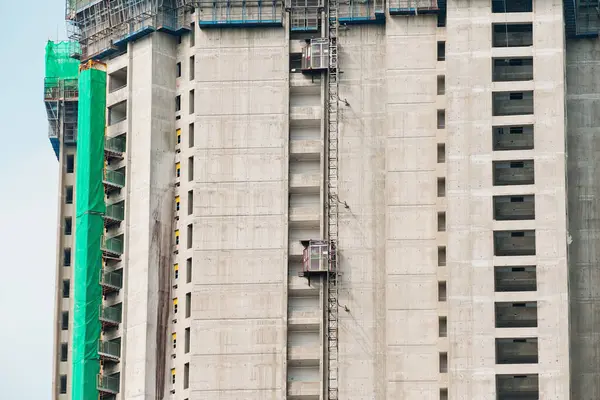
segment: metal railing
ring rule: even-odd
[[[116,341],[107,341],[99,340],[98,345],[98,353],[106,354],[107,355],[115,358],[119,358],[120,356],[121,345],[120,342]]]
[[[121,254],[123,253],[123,240],[117,237],[107,238],[103,236],[102,238],[101,245],[102,250],[109,251],[114,253]]]
[[[97,389],[100,390],[110,392],[115,394],[119,392],[119,388],[120,384],[119,380],[119,376],[109,376],[98,374],[97,377]]]
[[[124,217],[124,202],[118,202],[120,203],[110,204],[112,205],[107,205],[105,215],[108,218],[114,219],[119,221],[123,221]]]
[[[108,271],[100,270],[100,284],[113,287],[122,288],[122,284],[123,278],[122,274],[114,271]]]
[[[108,306],[106,307],[100,305],[100,319],[116,323],[120,323],[121,321],[122,310],[120,308]]]
[[[118,136],[116,137],[106,138],[105,143],[105,150],[115,152],[121,153],[125,152],[125,137],[123,136]]]
[[[125,175],[122,173],[117,171],[104,169],[104,181],[105,181],[111,184],[123,187],[125,184]]]

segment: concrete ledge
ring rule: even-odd
[[[320,382],[302,382],[288,381],[287,383],[288,387],[287,392],[289,400],[300,398],[303,400],[315,400],[320,398]]]
[[[322,142],[318,140],[290,140],[290,154],[296,156],[303,156],[309,158],[318,159],[319,156],[323,147]]]
[[[299,121],[308,120],[320,120],[322,116],[322,107],[318,106],[291,106],[290,109],[290,119]]]
[[[320,349],[318,345],[310,346],[288,346],[288,350],[287,357],[290,362],[297,362],[303,365],[318,365],[321,357],[320,354]]]

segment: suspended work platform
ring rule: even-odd
[[[389,0],[388,4],[389,6],[389,11],[390,15],[418,15],[437,14],[440,12],[440,8],[438,4],[438,0]]]
[[[344,0],[339,2],[338,20],[341,25],[366,24],[385,24],[385,12],[383,0]]]
[[[283,2],[280,0],[214,0],[211,1],[203,0],[199,2],[200,10],[199,24],[200,28],[226,28],[249,27],[283,27]]]

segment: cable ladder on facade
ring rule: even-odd
[[[338,116],[339,99],[338,86],[338,30],[339,26],[338,13],[338,0],[328,0],[328,6],[327,10],[328,20],[329,60],[327,83],[328,87],[327,107],[328,111],[327,131],[328,155],[328,172],[327,195],[329,254],[329,270],[327,274],[327,330],[326,334],[327,346],[327,381],[328,400],[338,400],[338,309],[339,305],[338,296],[339,292],[337,247],[338,241],[338,207],[339,203],[338,192]]]

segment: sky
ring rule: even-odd
[[[64,0],[32,0],[28,3],[8,0],[0,0],[0,113],[0,175],[2,186],[0,190],[0,317],[0,385],[3,399],[20,400],[51,400],[55,275],[58,164],[47,137],[47,123],[43,100],[44,48],[47,40],[65,39]]]

